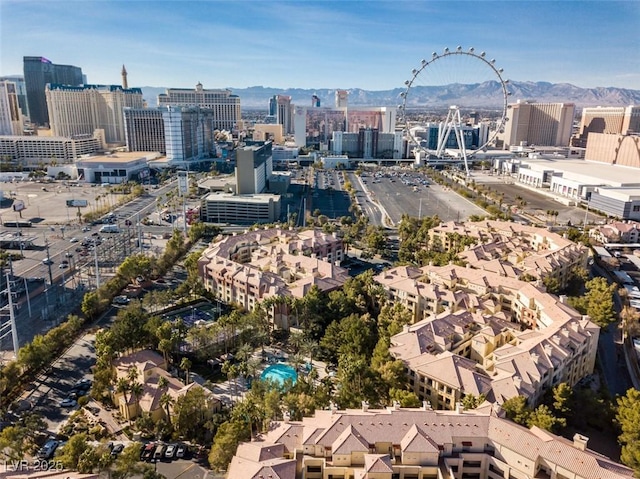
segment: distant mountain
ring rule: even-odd
[[[509,102],[532,100],[539,102],[558,102],[575,103],[578,108],[593,106],[626,106],[640,103],[640,90],[635,90],[611,87],[581,88],[567,83],[529,82],[512,81],[507,85],[510,92]],[[424,86],[412,88],[407,99],[408,105],[418,107],[445,107],[451,104],[471,108],[488,108],[500,106],[502,97],[500,83],[492,81],[469,85],[457,84],[435,87]],[[334,106],[335,89],[280,89],[258,86],[241,89],[229,88],[233,93],[241,97],[242,109],[268,109],[269,98],[275,95],[288,95],[292,97],[292,104],[302,106],[311,106],[312,95],[316,95],[320,98],[321,106]],[[406,90],[402,88],[379,91],[371,91],[354,88],[349,90],[348,105],[353,106],[396,106],[402,103],[401,93]],[[150,87],[142,87],[144,97],[150,106],[156,106],[158,93],[165,93],[166,88]]]

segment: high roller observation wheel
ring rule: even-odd
[[[507,121],[508,98],[510,94],[507,86],[510,80],[503,78],[503,69],[495,67],[495,59],[486,59],[486,52],[476,53],[473,47],[466,50],[459,46],[455,49],[445,48],[443,53],[433,52],[430,60],[421,60],[420,66],[412,70],[412,77],[404,83],[406,90],[401,92],[402,104],[398,106],[403,119],[405,131],[409,140],[411,150],[424,152],[428,155],[433,155],[434,151],[421,145],[421,138],[415,134],[415,129],[409,117],[408,112],[421,106],[415,104],[413,98],[417,96],[412,91],[418,86],[444,86],[448,80],[451,84],[459,83],[454,77],[454,59],[464,58],[478,70],[481,77],[476,79],[470,78],[475,83],[481,81],[492,80],[498,82],[501,96],[495,112],[496,119],[485,141],[473,148],[462,148],[467,170],[466,159],[471,157],[480,151],[486,151],[487,147],[493,145],[498,135],[504,132],[504,128]],[[452,75],[442,77],[438,85],[429,85],[429,73],[437,67],[442,71],[451,70]],[[452,101],[449,106],[450,115],[454,108],[457,112],[457,118],[459,123],[459,109],[461,105],[451,105]],[[464,105],[465,108],[482,108],[482,105]],[[423,109],[434,108],[422,104]],[[455,114],[451,123],[456,121]],[[451,117],[447,116],[447,123]],[[441,152],[437,157],[442,157]],[[462,136],[458,136],[459,141]],[[442,148],[438,148],[439,153]]]

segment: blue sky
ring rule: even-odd
[[[121,64],[127,65],[130,86],[193,87],[199,80],[207,88],[242,88],[259,85],[277,88],[358,88],[380,90],[402,87],[422,58],[429,58],[432,52],[460,45],[486,51],[512,80],[566,82],[582,87],[613,86],[640,90],[640,1],[460,1],[388,0],[294,1],[249,0],[243,1],[189,0],[122,1],[100,0],[61,1],[0,0],[0,74],[22,74],[22,56],[45,56],[55,63],[81,66],[90,83],[119,84]]]

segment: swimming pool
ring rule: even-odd
[[[260,378],[263,380],[271,380],[276,382],[281,385],[288,379],[292,380],[293,384],[295,384],[297,379],[297,374],[294,368],[285,364],[279,363],[268,366],[262,373]]]

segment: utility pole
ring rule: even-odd
[[[31,308],[29,291],[26,277],[23,277],[24,284],[25,288],[27,303],[28,307],[29,317],[33,316],[32,315],[32,311]]]
[[[97,248],[96,240],[95,239],[93,240],[94,246],[94,255],[95,267],[96,285],[96,289],[99,289],[100,285],[100,277],[98,261]]]
[[[50,286],[54,285],[53,284],[53,279],[52,272],[50,255],[49,248],[49,244],[48,240],[45,240],[45,246],[47,254],[47,258],[45,259],[47,260],[48,272],[50,282]]]
[[[18,340],[17,329],[15,319],[13,304],[12,294],[9,277],[9,273],[7,271],[5,275],[7,287],[7,291],[9,311],[11,328],[11,332],[13,343],[14,352],[16,359],[18,356],[19,344]]]

